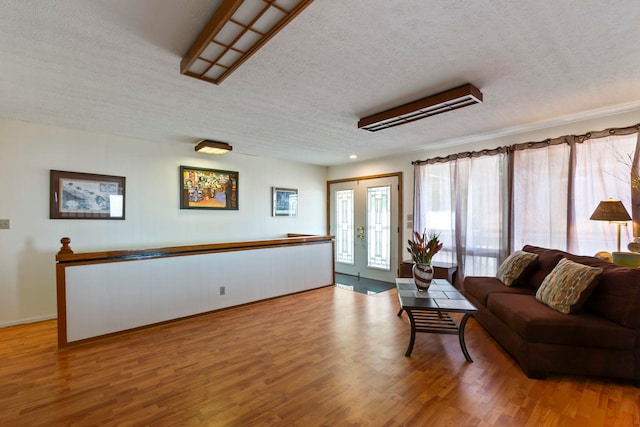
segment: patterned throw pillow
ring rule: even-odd
[[[536,294],[537,300],[562,313],[567,314],[573,313],[579,310],[590,295],[598,282],[599,276],[604,270],[601,268],[591,267],[576,263],[565,258],[563,258],[551,272],[546,276]]]
[[[516,280],[520,277],[527,267],[533,263],[538,257],[538,255],[522,251],[517,251],[508,256],[498,269],[496,277],[507,286],[512,286]]]

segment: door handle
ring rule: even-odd
[[[361,239],[364,240],[365,238],[365,227],[363,226],[359,226],[361,227],[357,227],[356,237]]]

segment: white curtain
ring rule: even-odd
[[[506,232],[508,224],[507,157],[505,153],[475,157],[462,157],[449,162],[418,165],[415,168],[415,192],[424,195],[414,201],[414,230],[420,232],[425,230],[439,232],[444,245],[443,250],[434,257],[434,261],[455,262],[458,266],[458,273],[464,275],[494,275],[498,265],[508,254],[508,236]]]
[[[450,162],[425,165],[414,165],[415,195],[421,194],[425,197],[416,197],[414,201],[414,231],[420,233],[427,231],[439,233],[444,248],[434,257],[434,261],[456,263],[456,249],[454,231],[454,216],[455,197],[453,192],[455,188],[454,181],[455,162]]]
[[[567,247],[568,239],[567,232],[568,228],[569,172],[570,146],[565,143],[561,144],[514,151],[513,182],[513,217],[512,221],[513,237],[513,250],[518,250],[527,244],[550,248],[563,249]]]
[[[494,275],[498,266],[508,255],[508,201],[507,156],[505,152],[492,155],[484,155],[480,157],[467,157],[456,161],[457,176],[456,190],[456,246],[461,248],[457,261],[464,275]]]
[[[605,251],[612,252],[617,250],[617,225],[602,221],[593,221],[589,219],[599,202],[611,198],[621,200],[627,210],[631,215],[631,187],[629,178],[632,166],[632,159],[636,148],[637,134],[614,136],[588,140],[581,144],[577,144],[575,151],[576,158],[575,162],[573,208],[575,215],[574,223],[570,225],[576,232],[572,234],[567,249],[571,252],[586,255],[592,255],[599,251]],[[622,226],[621,250],[627,251],[626,246],[632,238],[632,228],[629,223]]]
[[[519,249],[526,244],[555,248],[583,255],[591,255],[603,250],[610,252],[616,250],[617,230],[616,225],[589,219],[600,201],[612,198],[621,200],[629,212],[631,212],[631,190],[629,177],[638,134],[589,139],[579,144],[576,138],[568,138],[567,143],[514,151],[513,210],[514,249]],[[628,242],[631,237],[631,227],[622,227],[623,241]]]
[[[510,159],[506,149],[456,155],[417,164],[414,169],[415,188],[414,207],[414,231],[432,230],[440,233],[444,248],[433,260],[458,263],[458,272],[463,275],[495,275],[497,268],[509,253],[528,244],[559,249],[582,255],[591,255],[604,250],[609,252],[616,251],[617,225],[589,219],[600,201],[612,198],[621,200],[631,215],[640,220],[640,177],[634,170],[640,171],[640,137],[636,127],[625,130],[626,136],[604,131],[596,135],[568,136],[540,143],[520,144],[510,149]],[[633,237],[633,227],[622,227],[622,251]],[[635,178],[635,209],[632,209],[632,190]]]

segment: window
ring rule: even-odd
[[[421,232],[425,230],[440,233],[443,249],[436,257],[434,261],[456,262],[465,275],[488,275],[495,274],[499,261],[504,258],[507,248],[506,235],[503,231],[506,223],[506,172],[507,158],[505,152],[498,152],[490,156],[458,158],[450,162],[421,165],[416,167],[416,188],[420,188],[421,199],[415,203],[420,207],[414,214],[415,230]],[[457,257],[458,247],[465,254],[464,258]]]
[[[354,265],[354,194],[352,189],[336,191],[336,262]]]
[[[550,248],[566,248],[568,239],[567,230],[567,221],[569,185],[568,175],[570,148],[568,144],[560,144],[538,148],[514,151],[513,206],[513,247],[519,249],[528,244]]]
[[[500,262],[511,252],[527,244],[554,248],[584,255],[592,255],[601,250],[616,251],[616,235],[614,226],[605,222],[588,220],[599,202],[609,198],[620,199],[633,217],[632,205],[640,206],[640,188],[632,170],[638,170],[638,125],[629,128],[608,130],[580,136],[567,136],[539,143],[519,144],[512,147],[476,153],[467,153],[415,164],[414,231],[432,230],[440,233],[444,245],[443,256],[436,255],[436,261],[455,261],[463,275],[494,275]],[[633,240],[632,227],[623,227],[623,241]],[[508,171],[509,157],[513,165],[511,183]]]
[[[391,241],[390,230],[391,219],[390,216],[391,208],[390,204],[391,186],[367,187],[367,215],[368,241],[367,262],[368,267],[390,270],[391,261],[390,256],[390,245]]]

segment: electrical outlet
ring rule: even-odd
[[[226,294],[226,290],[225,286],[220,286],[220,294],[221,296]]]
[[[11,220],[9,219],[0,219],[0,229],[10,229],[11,227]]]

